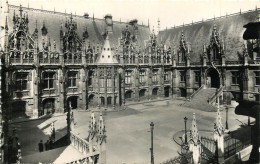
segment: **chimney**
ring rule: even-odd
[[[105,15],[104,19],[105,17],[105,22],[107,26],[106,29],[106,31],[109,35],[109,33],[113,33],[113,24],[112,15],[110,14],[109,14]]]

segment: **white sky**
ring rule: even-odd
[[[103,18],[105,14],[109,13],[113,15],[113,20],[119,21],[120,19],[125,22],[135,18],[138,19],[138,23],[147,25],[148,19],[150,20],[150,24],[151,30],[154,25],[155,31],[157,31],[157,21],[159,17],[161,24],[161,29],[169,28],[171,27],[188,23],[199,21],[203,18],[205,19],[216,17],[223,15],[240,12],[240,8],[242,11],[252,10],[256,8],[257,5],[260,9],[260,0],[9,0],[9,4],[20,5],[27,7],[29,3],[29,8],[35,8],[47,10],[54,10],[60,12],[64,12],[71,13],[79,15],[83,15],[87,11],[92,18],[93,12],[94,12],[96,18]],[[6,0],[1,0],[4,2]]]

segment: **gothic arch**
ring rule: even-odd
[[[205,79],[205,83],[206,87],[211,88],[218,88],[220,87],[222,83],[222,79],[220,71],[217,68],[211,67],[206,70],[204,75]]]

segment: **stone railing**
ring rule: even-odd
[[[188,99],[190,102],[191,100],[199,91],[203,89],[205,85],[203,85],[205,84],[201,85],[201,87],[193,93],[192,94]]]
[[[252,60],[247,63],[251,64],[260,64],[260,60]]]
[[[208,103],[211,104],[213,103],[220,94],[222,94],[223,90],[224,90],[224,86],[222,86],[218,89],[217,89],[215,93],[208,99]],[[219,103],[219,102],[218,101],[218,103]]]
[[[177,66],[186,66],[186,63],[176,63]]]
[[[89,142],[81,138],[72,132],[70,132],[70,137],[71,145],[75,148],[80,152],[83,154],[85,154],[89,153]]]
[[[224,64],[229,65],[239,65],[243,64],[243,61],[226,61],[226,63]]]
[[[158,81],[153,81],[152,84],[154,85],[158,85]]]
[[[193,62],[189,64],[194,66],[198,65],[199,66],[203,64],[200,62]]]

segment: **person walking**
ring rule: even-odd
[[[43,152],[43,141],[41,139],[40,142],[38,145],[39,148],[39,152]]]
[[[49,149],[49,140],[47,140],[45,144],[45,150],[48,151]]]

